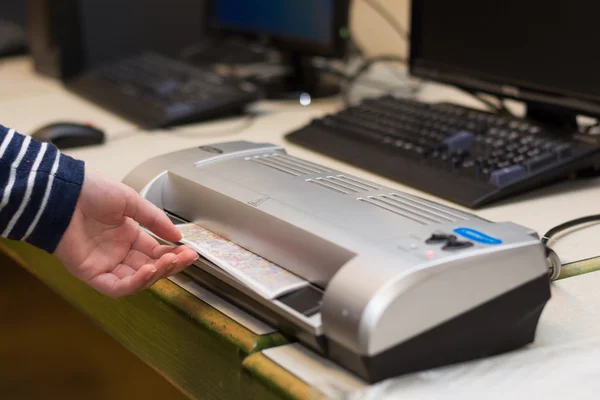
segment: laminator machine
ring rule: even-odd
[[[204,258],[183,272],[216,293],[370,382],[406,373],[484,357],[520,348],[533,341],[540,315],[550,296],[550,282],[545,250],[535,231],[510,222],[497,223],[292,156],[279,146],[239,141],[192,148],[151,159],[132,171],[123,181],[167,213],[175,223],[193,222],[267,259],[307,281],[305,286],[275,298],[264,297]]]

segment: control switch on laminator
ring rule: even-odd
[[[124,181],[178,221],[195,223],[242,246],[308,281],[308,286],[275,299],[267,299],[202,259],[184,272],[220,295],[297,338],[301,342],[371,382],[406,373],[492,355],[521,347],[533,341],[539,317],[550,296],[548,274],[543,246],[534,231],[510,222],[494,223],[470,214],[407,194],[291,155],[279,146],[246,142],[230,142],[188,149],[151,159],[132,171]]]

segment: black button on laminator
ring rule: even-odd
[[[439,233],[433,233],[426,241],[426,243],[431,244],[446,242],[454,240],[456,240],[456,236],[452,235],[445,234]]]
[[[468,248],[474,245],[472,244],[474,243],[467,241],[459,241],[455,239],[447,242],[445,246],[442,247],[443,250],[458,250]]]

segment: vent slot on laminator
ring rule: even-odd
[[[316,164],[287,155],[276,153],[253,157],[249,157],[244,160],[254,162],[278,171],[294,176],[298,176],[319,174],[331,171]]]
[[[370,196],[363,198],[358,198],[357,200],[404,217],[424,225],[440,224],[459,221],[463,220],[467,220],[467,218],[410,197],[395,193],[387,194],[375,196]]]
[[[379,190],[381,188],[371,183],[360,180],[356,178],[343,175],[320,177],[312,179],[307,179],[308,182],[339,193],[345,194],[366,192],[370,191]]]

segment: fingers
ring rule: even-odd
[[[153,264],[145,264],[132,274],[123,276],[127,269],[119,266],[118,273],[121,277],[117,276],[113,271],[98,275],[89,281],[89,284],[101,293],[113,298],[119,298],[135,294],[151,286],[166,275],[169,271],[174,269],[178,263],[176,254],[167,254]],[[130,268],[130,272],[135,270]]]
[[[170,242],[177,242],[182,239],[180,233],[164,212],[163,212],[151,203],[137,194],[134,190],[128,190],[127,198],[127,202],[125,210],[125,216],[129,217],[145,227],[158,236]]]
[[[93,279],[89,281],[89,284],[99,292],[113,298],[118,298],[136,293],[145,288],[147,283],[152,280],[153,276],[159,271],[154,265],[146,265],[136,271],[135,273],[121,278],[111,272],[112,273],[103,273],[94,277]]]
[[[136,270],[129,266],[124,264],[120,264],[111,272],[120,279],[123,279],[136,273]]]
[[[191,264],[199,256],[196,252],[186,246],[181,246],[174,249],[174,251],[165,253],[155,262],[150,261],[146,264],[139,264],[143,260],[148,260],[147,256],[139,252],[132,250],[124,262],[110,272],[98,275],[89,281],[89,284],[101,293],[113,298],[118,298],[135,294],[152,286],[159,280],[180,272]]]
[[[177,246],[161,245],[151,236],[147,232],[141,231],[132,247],[132,251],[141,252],[153,259],[158,259],[165,255],[165,254],[172,253],[177,255],[179,259],[179,266],[184,268],[190,265],[194,260],[198,259],[198,254],[194,250],[187,246]]]
[[[132,246],[132,249],[143,253],[154,259],[158,259],[163,255],[169,252],[173,252],[176,246],[160,245],[158,241],[144,230],[140,229],[139,233],[135,241]]]

